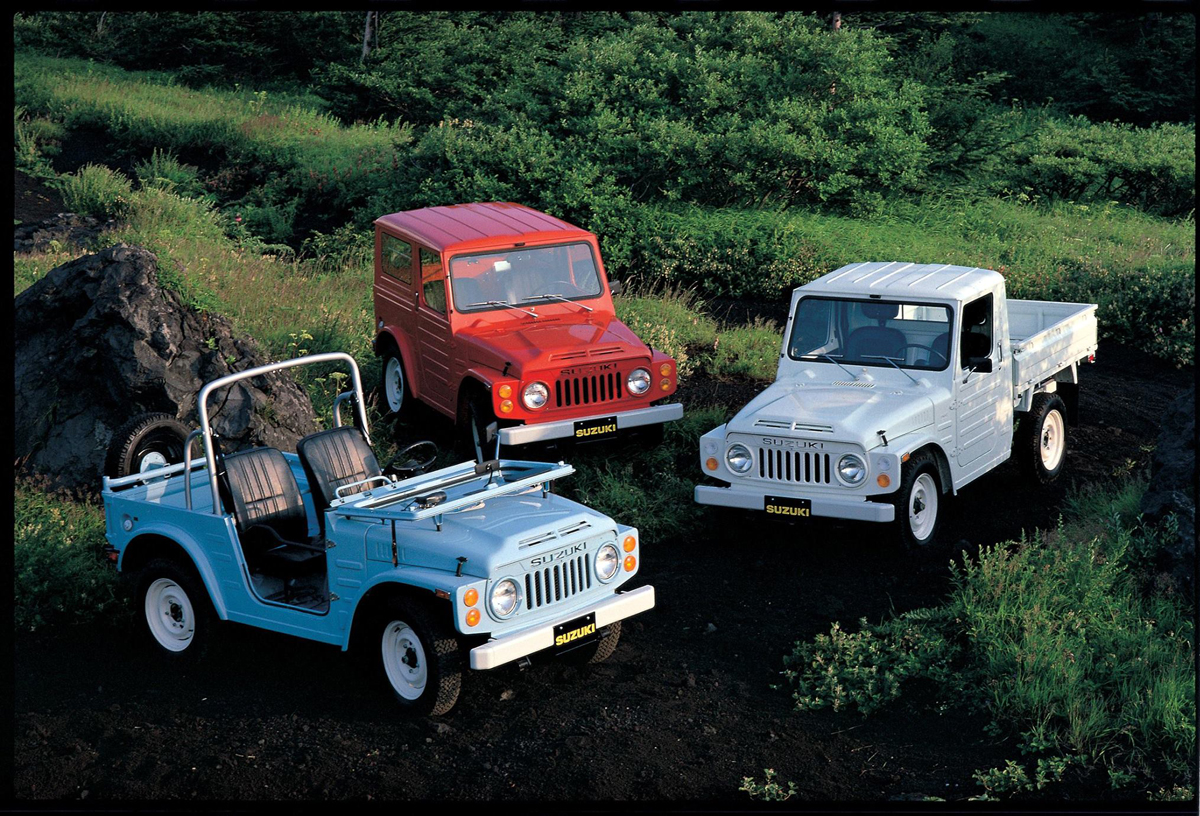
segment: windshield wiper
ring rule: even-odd
[[[921,384],[906,371],[896,364],[893,358],[883,355],[861,355],[865,358],[880,359],[885,360],[895,368],[905,374],[914,384],[919,386]]]
[[[468,304],[466,308],[472,308],[480,306],[501,306],[519,311],[529,315],[536,319],[539,317],[535,312],[524,309],[504,301],[489,300],[483,302]]]
[[[860,378],[836,360],[833,356],[823,353],[817,354],[801,355],[800,359],[812,359],[819,356],[823,357],[836,365],[852,377],[856,382]]]
[[[594,311],[593,308],[573,300],[569,299],[557,294],[549,293],[545,294],[532,296],[521,301],[523,304],[534,300],[551,298],[579,306],[589,312]]]

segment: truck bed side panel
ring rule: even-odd
[[[1097,347],[1098,329],[1095,304],[1064,303],[1026,300],[1008,300],[1008,307],[1013,369],[1014,396],[1050,378],[1059,371],[1094,353]]]

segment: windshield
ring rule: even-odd
[[[928,370],[943,370],[948,366],[951,319],[951,308],[944,305],[896,301],[843,299],[806,296],[798,303],[789,346],[789,356],[793,359],[815,362],[891,367]]]
[[[602,285],[591,246],[585,241],[571,244],[495,251],[452,257],[450,264],[450,276],[455,308],[461,312],[468,312],[597,297],[602,293]]]

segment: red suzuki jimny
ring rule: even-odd
[[[500,444],[513,445],[564,438],[587,440],[612,437],[625,429],[682,418],[681,404],[652,405],[677,390],[676,365],[673,357],[647,346],[616,315],[595,235],[549,215],[512,203],[474,203],[409,210],[376,219],[375,305],[377,354],[383,358],[382,402],[390,412],[399,413],[414,397],[457,421],[480,452],[488,424],[498,420]]]

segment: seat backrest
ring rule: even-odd
[[[962,351],[962,365],[965,367],[969,358],[985,357],[989,355],[990,351],[990,338],[986,335],[967,331],[962,333],[961,337]]]
[[[880,326],[859,327],[851,333],[847,341],[845,355],[847,359],[856,361],[863,360],[866,355],[888,356],[896,359],[901,355],[900,348],[906,344],[906,336],[897,329]]]
[[[382,471],[373,452],[358,428],[351,426],[343,426],[311,434],[301,439],[297,446],[297,452],[309,482],[318,518],[323,530],[324,513],[335,497],[337,488],[369,477],[380,476]],[[361,485],[344,492],[343,496],[369,489],[369,485]]]
[[[938,353],[929,355],[927,359],[920,361],[918,365],[931,366],[937,368],[945,367],[948,363],[949,359],[949,332],[943,332],[936,337],[931,344],[931,348]]]
[[[275,530],[281,538],[292,541],[307,541],[308,524],[301,493],[290,466],[280,451],[273,448],[254,448],[224,456],[224,482],[239,531],[244,531],[254,524],[264,524]]]

